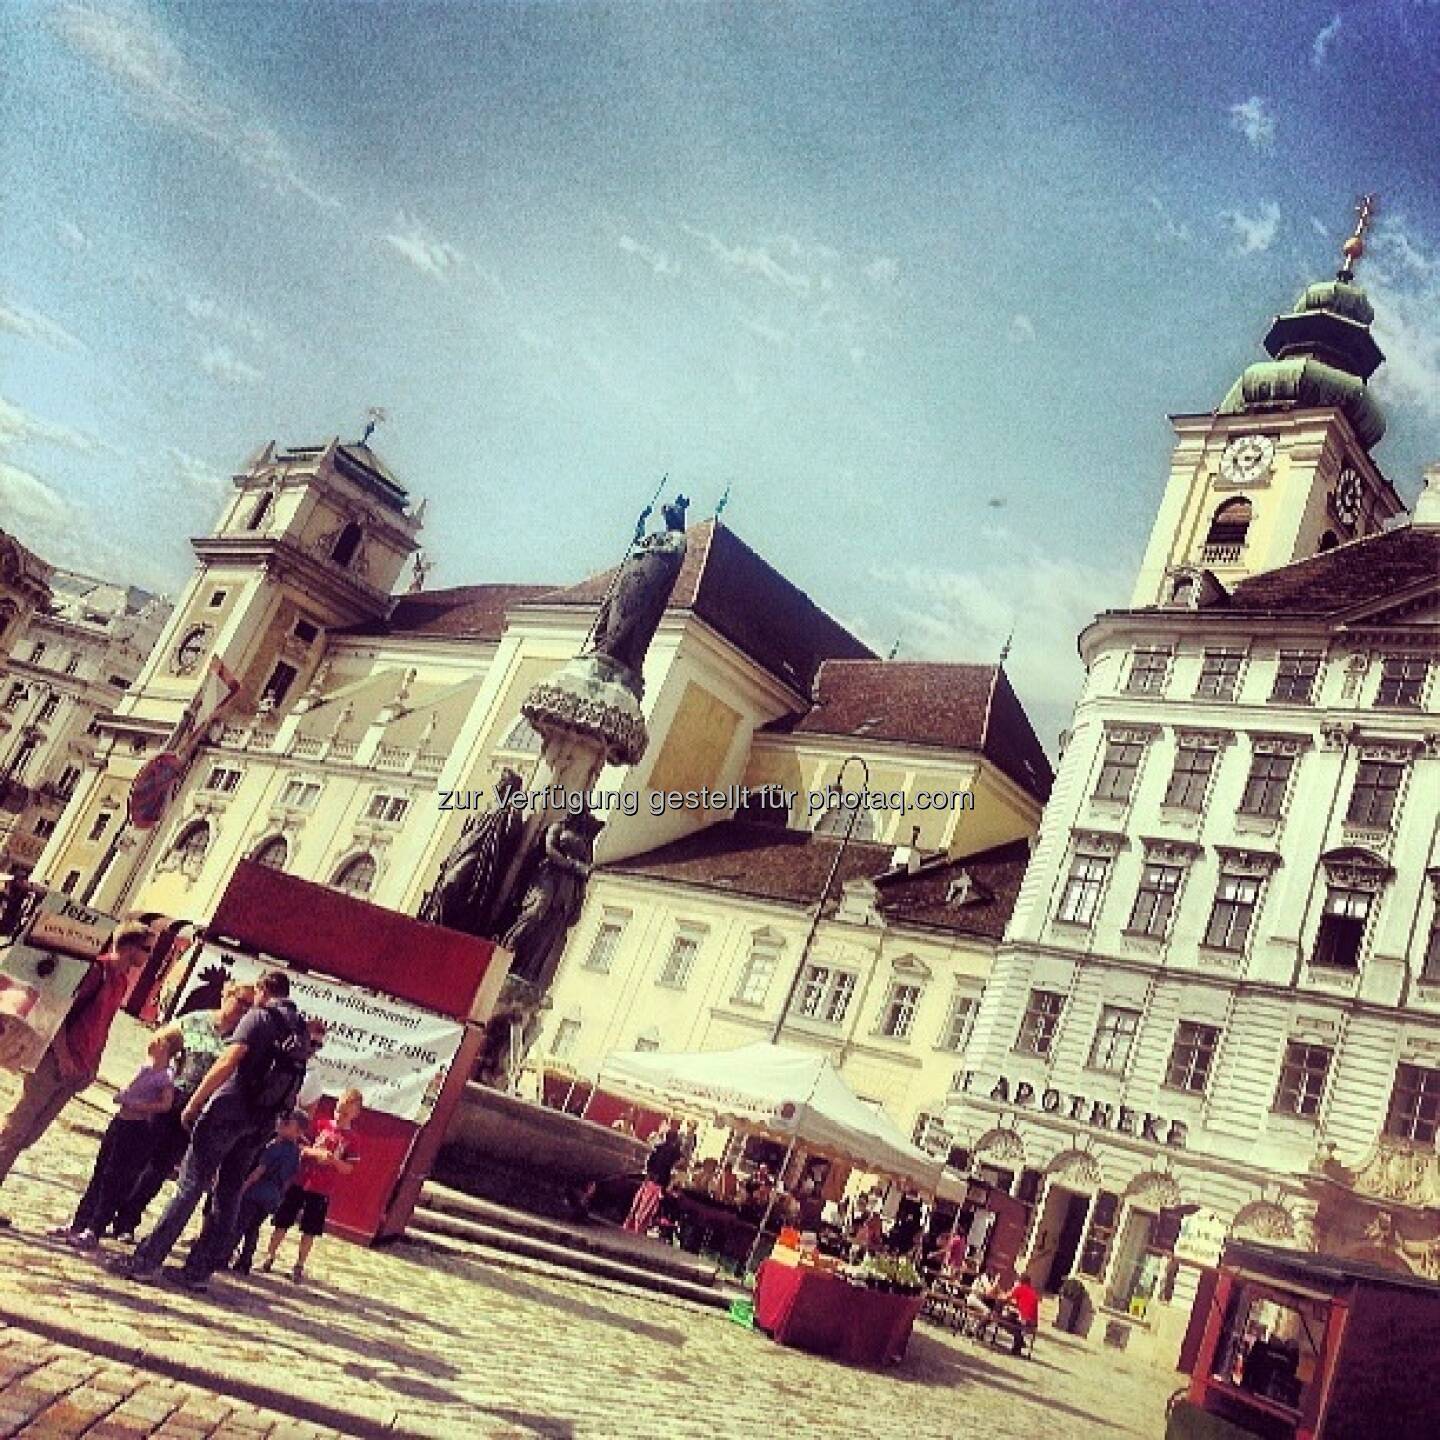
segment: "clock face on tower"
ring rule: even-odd
[[[1332,503],[1336,518],[1349,529],[1354,529],[1361,516],[1364,488],[1363,482],[1358,472],[1352,467],[1346,466],[1341,471],[1333,492]]]
[[[1230,483],[1252,483],[1268,472],[1273,462],[1275,445],[1271,437],[1263,435],[1246,435],[1232,438],[1225,446],[1220,462],[1220,476]]]
[[[207,648],[209,633],[206,626],[195,626],[186,632],[177,645],[173,656],[174,669],[181,674],[188,674],[197,667]]]

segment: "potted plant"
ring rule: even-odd
[[[1059,1302],[1055,1326],[1062,1331],[1073,1334],[1079,1334],[1089,1300],[1088,1292],[1082,1281],[1074,1275],[1069,1275],[1063,1280],[1059,1289]]]

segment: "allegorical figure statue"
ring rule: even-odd
[[[531,985],[539,996],[546,994],[559,964],[569,930],[579,915],[593,861],[594,839],[603,822],[586,810],[550,824],[546,829],[515,919],[500,942],[515,956],[508,979]]]
[[[503,921],[506,897],[500,893],[516,851],[524,824],[524,813],[510,801],[523,782],[516,770],[505,768],[496,785],[497,805],[481,816],[471,817],[444,863],[434,889],[429,893],[419,913],[420,919],[476,936],[491,936]]]
[[[689,502],[683,495],[662,509],[666,529],[642,538],[621,566],[613,586],[598,615],[587,653],[606,655],[628,669],[638,681],[647,650],[662,619],[686,552],[685,515]]]

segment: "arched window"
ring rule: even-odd
[[[376,876],[376,862],[370,854],[362,854],[347,861],[338,869],[331,883],[334,888],[357,898],[365,898],[371,892]]]
[[[247,520],[245,528],[249,531],[260,530],[268,518],[273,503],[274,497],[272,492],[267,491],[259,497]]]
[[[1336,547],[1339,543],[1339,536],[1332,530],[1325,530],[1318,544],[1318,553],[1324,553]]]
[[[1208,563],[1232,563],[1239,559],[1253,516],[1253,507],[1248,499],[1236,497],[1226,501],[1215,511],[1205,541],[1203,558]]]
[[[288,844],[284,836],[273,836],[262,843],[253,853],[251,858],[255,863],[280,871],[284,871],[288,856]]]
[[[362,527],[357,522],[350,522],[341,531],[331,552],[331,557],[335,564],[343,568],[349,567],[355,558],[363,537]]]
[[[190,878],[197,876],[203,866],[211,841],[210,825],[204,821],[197,821],[184,828],[178,837],[172,850],[172,857],[182,872]]]

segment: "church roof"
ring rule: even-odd
[[[687,528],[687,551],[667,608],[691,611],[774,676],[803,692],[808,692],[822,661],[834,657],[874,659],[873,652],[721,523],[715,519]],[[548,605],[597,605],[604,600],[616,572],[613,568],[571,586],[534,599]]]
[[[1440,582],[1440,528],[1419,526],[1406,526],[1361,539],[1237,583],[1228,601],[1229,609],[1298,615],[1328,616],[1402,596],[1427,582]]]
[[[504,633],[507,612],[511,607],[550,593],[553,587],[543,585],[483,584],[423,591],[399,597],[387,618],[358,625],[343,632],[352,635],[407,636],[498,641]]]
[[[1026,713],[1001,666],[985,664],[838,659],[826,659],[819,670],[813,707],[803,715],[783,718],[765,727],[769,732],[893,741],[905,744],[977,752],[984,755],[1032,795],[1047,799],[1054,774]]]
[[[840,839],[741,820],[725,820],[657,849],[600,867],[604,870],[792,905],[809,905],[819,897]],[[838,902],[843,885],[859,878],[876,882],[878,909],[889,921],[997,940],[1002,936],[1017,897],[1029,854],[1025,841],[1018,841],[959,859],[927,861],[916,873],[892,872],[893,846],[853,841],[847,848],[830,894],[832,904]],[[968,879],[957,889],[963,873]]]

